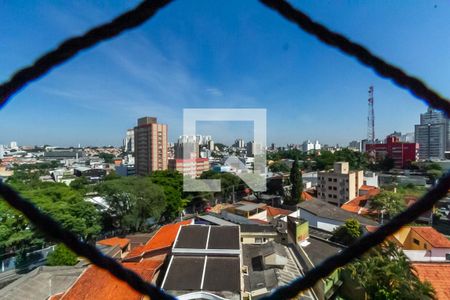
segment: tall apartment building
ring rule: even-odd
[[[136,175],[148,175],[154,171],[159,170],[166,170],[168,167],[168,130],[167,125],[157,123],[157,118],[153,117],[145,117],[138,119],[138,125],[134,128],[135,156]]]
[[[436,159],[444,159],[446,151],[450,151],[450,123],[443,113],[430,108],[428,108],[427,112],[420,115],[420,124],[415,125],[415,142],[419,144],[419,159],[423,160]]]
[[[302,145],[302,151],[305,152],[317,151],[321,149],[321,145],[317,139],[314,143],[309,140],[305,141],[304,141]]]
[[[263,149],[261,144],[257,144],[253,141],[251,141],[246,144],[246,152],[248,157],[254,157],[256,153],[257,154],[261,154]]]
[[[199,140],[198,136],[184,136],[184,135],[179,137],[178,141],[174,144],[174,158],[177,159],[194,159],[199,157],[199,146],[200,148]]]
[[[245,143],[243,139],[236,139],[234,144],[232,145],[235,147],[239,148],[243,148],[245,147]]]
[[[333,171],[326,171],[318,172],[317,180],[317,197],[331,204],[338,206],[340,206],[344,203],[358,196],[360,187],[363,185],[364,179],[364,175],[362,170],[358,171],[349,171],[349,162],[335,162]]]
[[[134,141],[134,129],[128,129],[125,137],[123,142],[124,146],[124,151],[129,153],[133,153],[134,151],[135,144]]]
[[[419,144],[413,143],[400,142],[401,135],[392,134],[386,137],[386,142],[384,143],[366,144],[366,152],[372,152],[375,154],[375,158],[379,161],[386,157],[390,157],[394,162],[394,167],[400,169],[407,167],[412,163],[410,162],[416,161],[418,154]]]

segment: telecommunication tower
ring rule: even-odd
[[[375,126],[374,105],[374,100],[373,93],[374,95],[374,90],[373,86],[369,86],[368,110],[368,124],[367,139],[368,143],[373,144],[375,143]]]

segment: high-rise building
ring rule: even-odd
[[[362,152],[361,145],[362,144],[361,141],[354,140],[349,143],[349,148],[352,148],[350,149],[358,151]]]
[[[199,140],[201,140],[200,136],[186,136],[184,135],[179,137],[178,141],[174,144],[174,155],[175,159],[194,159],[199,157]]]
[[[309,140],[305,141],[304,141],[302,145],[302,151],[305,152],[317,151],[321,149],[321,145],[317,139],[314,143]]]
[[[254,157],[256,153],[257,154],[261,154],[263,149],[262,150],[262,146],[259,144],[257,144],[253,141],[251,141],[246,144],[246,152],[248,157]]]
[[[360,187],[363,185],[364,179],[364,175],[362,170],[358,171],[349,171],[349,162],[336,162],[334,165],[334,170],[318,172],[317,180],[317,192],[318,198],[335,205],[340,206],[344,203],[358,196]]]
[[[129,153],[133,153],[134,151],[135,144],[134,141],[134,129],[128,129],[126,135],[123,142],[124,146],[124,151]]]
[[[215,145],[213,140],[210,140],[208,143],[208,148],[210,151],[214,151],[215,149]]]
[[[1,143],[0,145],[0,159],[3,159],[4,157],[4,147]]]
[[[157,170],[166,170],[168,167],[168,129],[167,125],[157,123],[157,118],[153,117],[145,117],[138,119],[138,125],[134,128],[135,156],[136,175],[147,175]]]
[[[427,112],[420,115],[420,124],[415,125],[415,142],[419,144],[419,159],[423,160],[436,159],[444,159],[446,151],[450,151],[450,132],[449,127],[450,123],[443,113],[428,107]]]
[[[402,142],[414,143],[415,142],[414,133],[415,132],[409,132],[411,133],[406,133],[401,135],[400,140]]]
[[[10,149],[14,149],[17,150],[18,149],[18,145],[16,141],[11,141],[10,144]]]
[[[236,139],[234,145],[232,146],[239,148],[243,148],[245,147],[245,143],[243,139]]]

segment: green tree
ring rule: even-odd
[[[328,170],[334,167],[333,166],[334,162],[336,162],[336,158],[334,154],[330,151],[322,151],[319,156],[318,154],[314,159],[316,162],[316,169],[319,170]]]
[[[284,163],[281,161],[276,161],[269,166],[269,170],[273,172],[283,172],[285,173],[290,171],[289,167]]]
[[[353,263],[346,266],[345,270],[349,271],[351,278],[364,288],[369,298],[377,300],[380,299],[434,299],[434,291],[432,287],[428,282],[423,283],[413,274],[409,261],[402,251],[393,243],[389,243],[385,245],[372,248],[368,253]]]
[[[426,172],[426,175],[429,177],[433,184],[435,184],[437,179],[438,179],[443,175],[443,171],[441,166],[439,164],[435,163],[429,163],[431,164],[427,164],[425,168]]]
[[[115,172],[117,171],[111,170],[109,174],[104,177],[104,180],[111,180],[118,179],[121,177]]]
[[[70,187],[76,190],[83,191],[85,191],[86,186],[90,183],[89,179],[88,178],[84,176],[80,176],[75,179],[70,183]]]
[[[231,197],[234,189],[235,193],[243,190],[246,186],[244,182],[237,176],[233,174],[229,173],[218,173],[211,170],[202,173],[200,177],[202,179],[220,179],[221,183],[221,190],[220,194],[226,199]],[[208,196],[208,194],[205,195]]]
[[[358,220],[354,219],[349,219],[345,221],[345,224],[337,228],[333,233],[333,235],[330,240],[345,245],[349,245],[352,243],[361,236],[363,232],[362,227]]]
[[[13,182],[13,187],[20,192],[23,196],[31,201],[40,209],[52,217],[61,224],[64,228],[69,230],[76,234],[79,238],[86,241],[92,239],[97,235],[101,228],[100,223],[100,215],[91,203],[84,201],[82,194],[80,192],[69,187],[64,184],[50,183],[41,183],[43,182],[29,184],[20,182]],[[43,245],[44,241],[44,237],[23,215],[11,208],[4,202],[0,200],[0,250],[4,250],[8,249],[12,251],[24,248]]]
[[[403,197],[401,194],[390,191],[382,191],[371,200],[370,205],[373,210],[383,211],[383,213],[390,217],[392,217],[396,215],[406,208],[406,205]]]
[[[158,185],[163,189],[165,197],[166,204],[166,208],[163,214],[167,222],[168,221],[175,219],[185,207],[189,201],[183,193],[183,178],[182,174],[176,171],[156,171],[151,174],[150,178],[152,182]]]
[[[106,163],[112,163],[114,158],[114,155],[113,154],[105,153],[101,153],[98,155],[100,159],[101,157],[105,162]]]
[[[71,266],[75,265],[78,261],[78,258],[76,254],[69,249],[63,244],[58,244],[55,248],[55,250],[48,255],[47,258],[46,264],[50,266]]]
[[[104,197],[109,207],[106,213],[112,219],[114,227],[136,231],[142,230],[146,227],[148,219],[159,220],[166,207],[164,191],[161,187],[153,183],[150,177],[140,177],[132,176],[130,177],[123,177],[118,179],[106,181],[98,185],[96,189],[99,194]]]
[[[301,198],[301,194],[303,190],[302,174],[299,168],[298,158],[295,158],[290,171],[290,182],[292,186],[291,190],[290,199],[288,200],[288,204],[290,205],[294,205],[300,202]]]

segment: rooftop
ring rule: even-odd
[[[272,225],[258,224],[242,224],[240,225],[241,231],[241,233],[257,233],[261,232],[266,233],[277,233],[275,229]]]
[[[252,211],[259,208],[263,208],[267,205],[263,203],[254,203],[242,201],[237,203],[236,202],[235,208],[236,210],[245,211]]]
[[[266,206],[265,209],[267,213],[268,216],[275,217],[281,215],[287,216],[288,215],[292,213],[292,211],[284,209],[274,207],[270,206]]]
[[[312,263],[316,266],[329,257],[336,254],[340,252],[344,247],[334,243],[326,241],[322,239],[312,236],[311,235],[308,239],[309,244],[302,248],[306,253],[310,259]]]
[[[267,295],[274,288],[285,285],[301,275],[301,270],[297,264],[294,256],[288,247],[274,242],[270,242],[265,244],[243,244],[243,265],[247,267],[249,273],[244,275],[244,290],[248,292],[257,292],[259,296]],[[301,299],[315,299],[311,296],[309,291],[302,295]],[[255,294],[252,298],[258,298]]]
[[[379,224],[375,221],[347,211],[319,199],[315,199],[311,201],[304,201],[296,206],[302,210],[305,210],[317,216],[324,217],[322,218],[332,219],[345,222],[346,220],[351,218],[356,219],[363,225],[375,225]]]
[[[172,250],[173,253],[186,253],[186,251],[190,253],[197,253],[201,254],[212,253],[232,252],[234,253],[240,249],[239,236],[239,226],[219,226],[197,225],[192,225],[188,226],[182,226],[180,229]]]
[[[412,265],[418,277],[422,281],[429,281],[435,290],[437,299],[450,299],[450,263],[413,263]]]
[[[227,291],[235,293],[240,293],[240,262],[239,257],[226,257],[204,256],[178,256],[172,256],[162,287],[163,289],[171,291],[207,291],[216,292]]]
[[[352,213],[354,213],[362,215],[366,215],[371,213],[375,213],[375,211],[371,210],[369,204],[369,199],[373,197],[378,194],[379,194],[380,190],[374,187],[366,190],[366,194],[361,195],[353,199],[348,201],[341,206],[342,209]],[[367,186],[365,187],[369,187],[371,186]]]
[[[58,298],[61,300],[98,299],[134,300],[132,299],[139,300],[144,299],[144,295],[142,295],[137,292],[126,283],[118,279],[106,270],[100,268],[96,266],[90,266],[78,279],[63,295]],[[132,270],[142,277],[146,281],[151,282],[156,272],[162,265],[166,256],[165,255],[161,255],[138,263],[123,263],[123,266]]]
[[[52,294],[62,293],[74,283],[83,271],[85,267],[70,267],[66,266],[62,267],[53,267],[43,266],[45,267],[40,267],[32,271],[8,285],[0,290],[0,299],[11,300],[36,299],[47,299]]]
[[[175,240],[178,233],[179,228],[184,225],[188,225],[192,223],[192,220],[182,221],[177,223],[165,225],[160,228],[155,234],[146,244],[142,246],[138,246],[130,251],[126,258],[127,259],[135,258],[137,257],[141,257],[145,254],[150,252],[159,250],[171,247]]]
[[[118,246],[123,249],[124,248],[130,244],[130,240],[126,238],[111,237],[113,238],[104,239],[96,242],[99,244],[109,246]]]
[[[450,240],[433,228],[426,226],[428,227],[423,226],[425,227],[411,227],[411,229],[419,235],[429,243],[432,247],[437,248],[450,248]]]
[[[199,219],[206,221],[210,223],[222,226],[232,226],[237,225],[233,223],[222,219],[213,215],[209,214],[205,215],[198,216]]]

